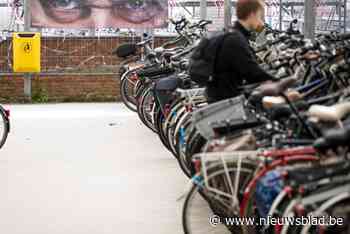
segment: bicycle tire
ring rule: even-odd
[[[151,88],[148,87],[143,90],[141,95],[140,96],[137,107],[137,112],[140,119],[150,130],[156,133],[157,133],[157,130],[153,122],[151,117],[150,117],[151,119],[150,120],[148,116],[147,118],[148,113],[145,112],[147,112],[145,109],[146,107],[149,103],[146,102],[150,100],[147,98],[153,97],[152,93],[151,92]]]
[[[165,121],[164,126],[165,131],[165,135],[167,138],[169,144],[171,147],[171,142],[173,137],[169,134],[169,132],[172,128],[174,124],[176,119],[177,119],[178,111],[181,107],[181,101],[180,99],[176,99],[176,100],[172,102],[169,109],[171,110]],[[176,152],[174,149],[173,150]]]
[[[185,112],[181,112],[183,113],[179,113],[175,120],[173,121],[177,120],[177,122],[173,122],[166,126],[166,135],[170,146],[173,151],[177,154],[177,152],[175,146],[175,145],[176,126],[181,123],[181,121],[183,117],[185,114]]]
[[[121,80],[120,86],[120,90],[121,98],[123,102],[130,111],[136,112],[137,110],[137,101],[135,97],[130,97],[130,95],[128,89],[128,78],[123,78],[125,79]],[[133,88],[134,90],[134,87]]]
[[[162,124],[163,114],[159,106],[156,110],[155,119],[154,118],[156,128],[158,131],[158,136],[164,147],[173,154],[174,157],[177,158],[177,155],[171,150],[169,145],[168,144],[167,140],[165,138],[164,133],[162,128],[163,128]]]
[[[180,167],[184,173],[187,177],[191,178],[191,171],[187,164],[185,160],[185,155],[184,155],[179,151],[180,149],[180,145],[179,147],[180,141],[178,138],[179,138],[180,133],[177,133],[175,136],[176,140],[175,145],[177,151],[178,157],[178,162],[180,166]],[[191,123],[190,121],[187,121],[184,125],[185,128],[192,124]]]
[[[215,202],[216,198],[216,195],[210,196],[209,194],[203,193],[198,185],[194,184],[191,189],[187,195],[183,206],[182,215],[182,219],[183,229],[185,234],[196,234],[197,232],[194,232],[190,226],[189,218],[189,212],[193,198],[196,195],[200,196],[202,199],[201,207],[207,206],[207,210],[210,210],[211,214],[203,218],[203,224],[200,225],[201,227],[205,225],[212,230],[209,220],[212,214],[217,214],[222,217],[230,217],[235,216],[227,213],[224,206],[231,207],[231,202],[229,202],[223,206],[220,202]],[[227,172],[222,166],[221,164],[214,164],[208,168],[207,183],[210,184],[215,184],[214,178],[218,178],[217,182],[218,181],[222,181],[222,176],[225,177]],[[247,170],[245,170],[246,175],[242,175],[242,170],[240,170],[241,175],[240,176],[239,184],[240,184],[239,190],[244,190],[245,185],[249,182],[249,178],[254,174],[255,168],[249,162],[247,165]],[[229,226],[230,230],[222,224],[221,224],[214,228],[220,228],[219,232],[208,232],[208,230],[198,232],[199,233],[230,233],[239,234],[243,232],[243,228],[239,226]],[[228,163],[228,172],[231,178],[231,173],[237,171],[236,163]],[[200,215],[206,214],[205,211],[199,211]],[[240,192],[238,192],[238,196],[240,196]],[[228,187],[227,189],[229,192],[230,190]],[[213,196],[214,200],[210,198]],[[232,175],[233,177],[236,175]],[[240,197],[237,199],[241,199]]]
[[[214,226],[210,224],[210,219],[214,216],[214,212],[213,212],[207,199],[203,195],[200,191],[199,187],[197,185],[193,185],[190,191],[187,195],[183,206],[182,213],[182,222],[183,230],[185,234],[200,234],[204,233],[209,234],[233,234],[225,225],[221,224]],[[192,208],[195,198],[197,200],[195,204],[200,210],[195,213],[201,216],[195,220],[200,222],[198,229],[200,228],[200,230],[193,230],[198,228],[197,227],[193,228],[193,223],[190,219]],[[237,234],[243,233],[241,232],[233,232]]]
[[[0,125],[1,123],[2,127],[0,127],[0,135],[1,133],[0,140],[0,150],[3,147],[7,139],[9,131],[9,127],[8,122],[6,115],[2,109],[0,109]],[[3,131],[1,131],[1,128],[3,128]]]

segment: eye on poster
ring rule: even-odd
[[[31,17],[32,27],[47,28],[60,28],[73,29],[96,28],[162,28],[167,27],[168,11],[168,4],[167,0],[30,0]]]

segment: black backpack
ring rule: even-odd
[[[216,32],[206,37],[202,38],[198,45],[191,54],[189,62],[189,73],[191,80],[202,86],[206,86],[210,82],[214,80],[216,61],[218,54],[222,47],[225,37],[229,34],[221,31],[222,32]]]

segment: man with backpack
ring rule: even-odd
[[[207,89],[208,102],[211,103],[230,98],[239,95],[238,87],[249,84],[258,83],[265,81],[275,79],[263,70],[257,62],[254,52],[250,46],[249,39],[252,31],[260,32],[264,27],[263,17],[265,4],[262,0],[238,0],[236,4],[236,11],[238,20],[230,31],[210,39],[205,40],[199,44],[198,50],[192,55],[190,63],[190,75],[194,74],[194,78],[201,77],[198,80],[202,81],[206,79],[201,78],[205,74],[209,74],[209,79],[202,83]],[[207,64],[213,64],[213,68]],[[202,76],[196,76],[200,72]]]

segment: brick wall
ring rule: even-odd
[[[20,102],[24,100],[23,92],[24,82],[22,78],[16,77],[2,77],[4,78],[0,78],[0,103],[13,102]]]
[[[120,101],[119,86],[119,79],[117,79],[115,75],[89,75],[85,76],[73,75],[63,75],[55,76],[52,75],[48,76],[37,76],[32,79],[32,102],[87,102],[110,101]],[[0,78],[0,103],[18,103],[27,102],[31,101],[24,96],[24,78],[21,76],[14,76],[12,77]]]
[[[115,38],[42,38],[42,69],[45,73],[37,75],[32,79],[32,101],[47,102],[61,102],[120,101],[119,86],[119,81],[117,73],[121,60],[110,53],[122,43],[131,41],[131,38]],[[24,97],[24,80],[23,76],[11,73],[11,65],[8,61],[12,61],[11,54],[10,42],[0,45],[0,103],[19,102],[28,102],[29,100]],[[168,38],[156,38],[156,46],[170,39]],[[81,65],[82,61],[86,61],[82,67]],[[107,72],[103,69],[106,67],[109,69]],[[81,76],[78,72],[82,72]],[[98,73],[101,69],[101,74]]]

